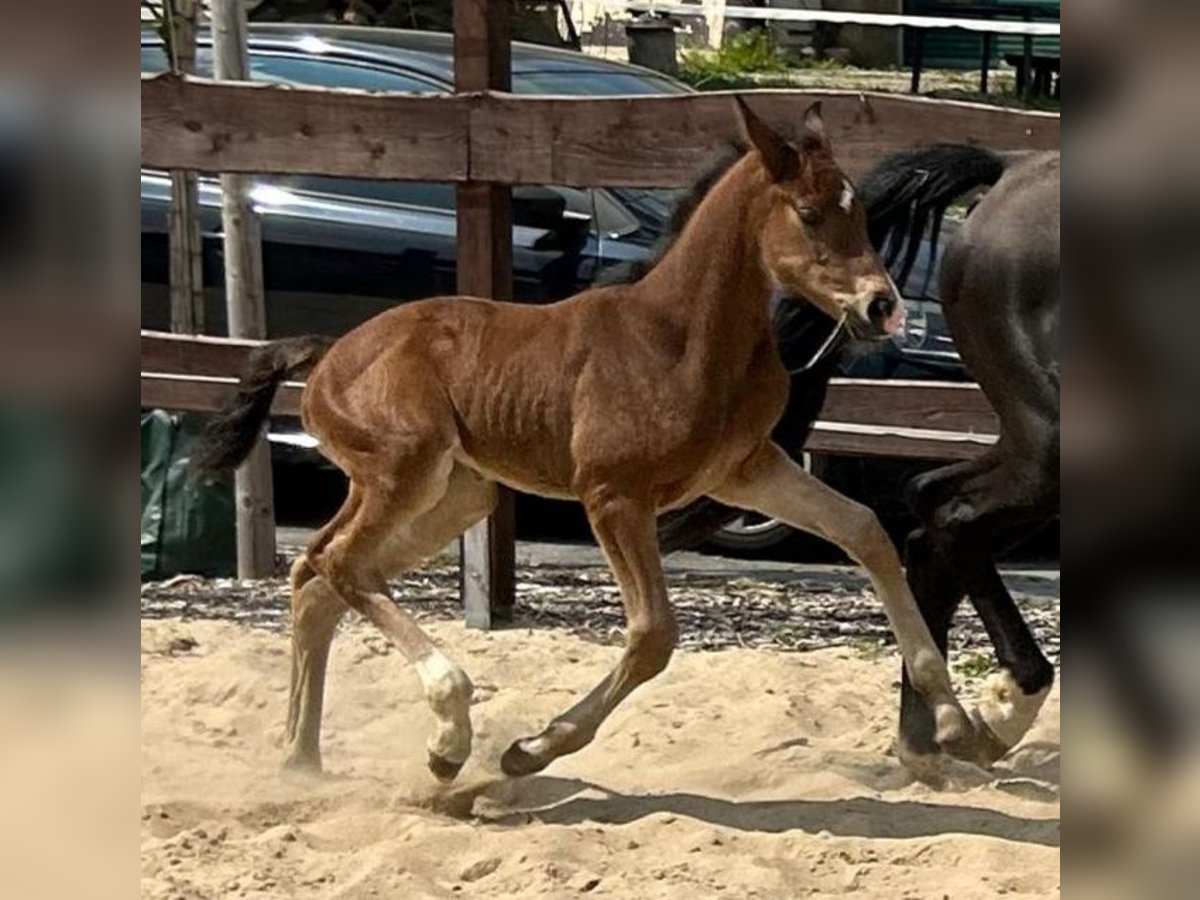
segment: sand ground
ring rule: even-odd
[[[335,643],[327,699],[324,750],[327,775],[319,779],[286,777],[278,770],[289,666],[286,636],[236,623],[164,620],[142,624],[142,894],[148,898],[566,897],[584,895],[634,898],[783,898],[847,894],[884,898],[1058,897],[1059,893],[1059,696],[1057,687],[1028,740],[990,774],[962,767],[948,790],[910,782],[891,752],[896,716],[898,658],[841,647],[798,654],[751,650],[677,653],[666,673],[625,701],[590,747],[531,778],[509,782],[498,774],[498,756],[511,739],[532,732],[601,677],[620,651],[555,630],[470,632],[453,623],[432,623],[429,629],[476,681],[476,753],[451,790],[441,789],[424,768],[424,742],[432,721],[412,670],[367,624],[347,621]]]

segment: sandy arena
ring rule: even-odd
[[[1030,737],[991,774],[963,766],[944,791],[910,782],[891,752],[897,720],[897,656],[843,646],[791,654],[762,648],[678,652],[665,675],[636,692],[613,716],[590,747],[521,782],[499,776],[498,756],[513,738],[534,732],[611,668],[619,649],[554,628],[470,632],[454,622],[428,623],[428,628],[475,680],[475,755],[452,789],[440,788],[425,768],[424,742],[432,721],[411,668],[367,624],[348,619],[334,644],[324,730],[325,778],[285,777],[279,769],[289,663],[287,637],[276,630],[236,623],[165,618],[142,624],[142,896],[148,898],[566,897],[584,895],[635,898],[783,898],[845,894],[884,898],[1058,897],[1059,893],[1059,692],[1057,686]]]

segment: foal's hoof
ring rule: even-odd
[[[523,740],[517,740],[512,743],[502,756],[500,763],[502,771],[509,777],[519,777],[533,774],[542,770],[548,765],[549,761],[528,752],[522,746]]]
[[[456,762],[429,751],[427,764],[431,772],[440,782],[447,783],[452,782],[457,776],[465,763],[465,760]]]
[[[321,775],[323,767],[320,754],[312,754],[292,751],[283,759],[282,768],[285,772],[298,773],[312,775]]]

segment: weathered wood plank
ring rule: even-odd
[[[943,431],[991,435],[997,433],[998,422],[988,400],[974,383],[834,378],[831,383],[820,417],[822,421],[933,429]],[[181,375],[236,377],[242,370],[247,353],[258,341],[202,336],[180,336],[161,332],[141,331],[141,371]]]
[[[922,429],[902,430],[884,427],[865,427],[852,431],[844,431],[845,423],[831,423],[818,421],[804,447],[809,452],[833,455],[944,460],[972,459],[984,452],[993,444],[986,437],[936,432],[921,433]]]
[[[495,93],[425,96],[218,82],[163,74],[142,78],[142,164],[153,167],[245,172],[314,173],[369,178],[452,181],[481,180],[513,184],[566,184],[580,186],[686,186],[717,145],[738,135],[730,92],[635,98],[529,97]],[[741,92],[760,114],[783,129],[799,122],[809,104],[820,99],[838,157],[850,175],[861,174],[888,152],[942,141],[981,144],[997,149],[1059,149],[1060,121],[1058,115],[899,95],[828,91],[771,91]]]
[[[831,382],[819,419],[824,422],[931,429],[937,431],[994,436],[998,430],[998,422],[989,402],[975,383],[834,378]],[[148,372],[233,378],[241,372],[249,349],[256,345],[256,341],[203,336],[179,336],[161,332],[141,331],[141,371]]]
[[[999,422],[988,400],[976,384],[968,383],[858,379],[833,379],[819,417],[822,421],[919,428],[958,433],[992,435],[998,434]]]
[[[198,169],[203,171],[300,173],[369,178],[458,181],[468,174],[468,103],[454,98],[403,94],[376,95],[366,92],[216,81],[163,74],[142,77],[142,164],[149,167]]]
[[[230,377],[205,377],[193,375],[183,376],[143,370],[140,380],[140,399],[142,408],[157,408],[180,411],[211,412],[221,407],[236,389],[237,379]],[[281,386],[273,402],[271,412],[275,415],[298,416],[303,385],[288,382]]]
[[[740,137],[731,91],[660,97],[579,99],[494,96],[477,99],[471,122],[471,177],[517,184],[564,184],[584,186],[680,186],[689,184],[720,143]],[[762,117],[785,132],[795,132],[808,106],[819,100],[839,164],[853,177],[863,173],[892,151],[941,142],[980,144],[996,149],[1058,149],[1060,129],[1058,116],[906,96],[828,91],[768,91],[740,92]]]
[[[821,421],[804,447],[811,452],[841,455],[949,460],[974,458],[991,444],[986,436],[934,431],[924,434],[918,429],[905,430],[901,427],[883,426],[864,426],[862,430],[850,432],[830,429],[845,428],[847,423]],[[235,389],[236,379],[150,372],[141,374],[141,407],[204,412],[218,409]],[[290,382],[282,386],[272,406],[273,415],[298,415],[302,385]],[[477,590],[484,591],[486,580],[480,580]]]
[[[262,342],[256,340],[207,336],[182,336],[143,329],[140,334],[140,371],[167,373],[178,375],[236,376],[241,373],[249,350]]]

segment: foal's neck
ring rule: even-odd
[[[689,350],[707,355],[742,357],[754,349],[769,329],[772,282],[760,255],[759,234],[767,203],[768,177],[754,154],[742,158],[708,193],[674,245],[640,284],[648,301],[687,332]]]

